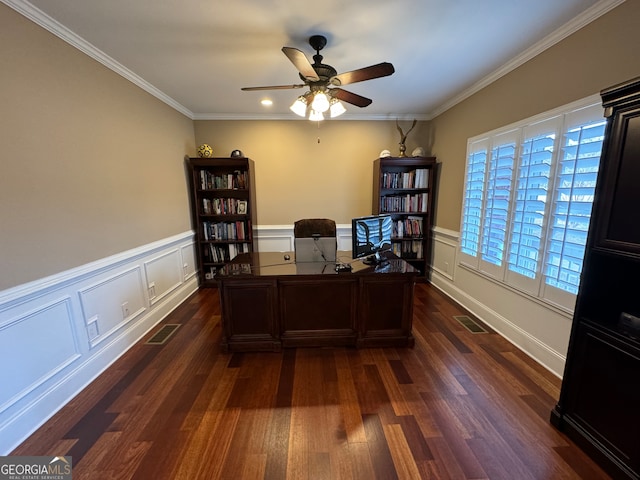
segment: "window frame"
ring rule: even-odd
[[[460,224],[460,241],[458,247],[458,265],[484,276],[524,295],[569,312],[573,311],[576,295],[546,282],[548,252],[553,223],[558,213],[554,210],[556,203],[556,183],[560,177],[560,167],[565,157],[565,139],[572,129],[589,121],[601,120],[606,122],[599,94],[588,97],[540,114],[468,139],[467,144]],[[482,189],[478,230],[479,236],[474,254],[473,248],[469,248],[469,236],[465,228],[469,212],[469,193],[467,186],[470,179],[470,156],[477,158],[485,157],[483,186],[487,187],[494,149],[515,138],[507,217],[506,230],[503,234],[504,243],[501,262],[486,261],[483,257],[486,203],[492,194],[487,188]],[[546,189],[539,196],[544,198],[544,210],[539,212],[543,221],[539,226],[539,243],[534,278],[509,268],[513,238],[519,233],[514,230],[519,189],[518,177],[523,159],[523,146],[526,141],[534,142],[542,139],[541,144],[554,135]],[[547,146],[542,152],[543,157],[548,151]],[[524,214],[519,217],[523,226]],[[475,169],[480,169],[476,162]]]

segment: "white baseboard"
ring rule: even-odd
[[[551,308],[547,310],[538,303],[534,304],[527,298],[502,288],[478,276],[473,282],[473,291],[480,292],[489,297],[501,296],[502,301],[497,303],[506,310],[523,312],[519,318],[511,318],[491,307],[465,289],[461,285],[471,285],[468,278],[461,282],[456,273],[456,256],[458,240],[458,232],[434,228],[434,255],[431,272],[431,283],[437,288],[532,358],[560,378],[563,374],[566,355],[560,352],[531,331],[527,326],[535,322],[554,330],[552,336],[569,338],[570,323],[567,318]],[[529,317],[535,317],[534,308],[543,313],[538,319]]]
[[[186,232],[34,282],[0,292],[0,450],[0,455],[7,455],[18,445],[130,348],[198,288],[194,255],[193,232]]]

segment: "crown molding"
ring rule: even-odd
[[[591,7],[554,32],[530,47],[497,70],[483,78],[468,89],[454,97],[433,111],[430,116],[432,119],[436,117],[517,68],[533,58],[600,17],[625,2],[627,0],[602,0]]]
[[[196,114],[124,66],[42,11],[25,0],[0,0],[0,1],[40,26],[94,59],[192,120],[305,120],[293,118],[288,114],[236,114],[210,113]],[[428,121],[441,114],[502,77],[621,4],[627,0],[602,0],[560,28],[532,46],[492,73],[483,78],[472,86],[427,114],[404,115],[384,114],[361,115],[345,113],[339,120],[379,121],[416,119],[422,121]]]
[[[307,119],[296,116],[289,113],[279,114],[242,114],[220,113],[204,113],[200,114],[194,114],[192,118],[194,120],[240,121],[245,120],[268,121],[310,121]],[[346,113],[335,119],[327,119],[323,122],[348,121],[381,121],[410,120],[427,121],[433,117],[423,114],[404,114],[400,115],[394,114],[352,114]]]
[[[264,121],[279,120],[306,120],[295,118],[290,114],[243,114],[221,113],[194,113],[126,67],[36,7],[25,0],[0,0],[2,2],[22,15],[123,77],[192,120],[260,120]],[[359,115],[346,113],[339,120],[381,121],[403,119],[431,120],[430,116],[422,114],[400,116],[391,114],[381,115]]]
[[[35,23],[102,64],[168,105],[193,120],[194,115],[191,111],[133,72],[58,22],[33,5],[24,0],[0,0],[5,4]]]

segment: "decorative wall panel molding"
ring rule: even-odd
[[[197,289],[194,258],[194,233],[190,231],[105,258],[83,266],[0,292],[0,411],[0,455],[6,455],[111,364]],[[155,284],[155,295],[149,296],[147,288],[149,284]]]
[[[195,243],[191,241],[191,243],[180,246],[180,252],[182,263],[182,272],[183,276],[182,281],[185,282],[195,276],[197,272],[196,266],[195,253]]]
[[[158,256],[144,263],[147,282],[147,290],[150,301],[152,305],[161,300],[167,295],[180,286],[183,281],[183,263],[180,250],[176,249]]]
[[[18,400],[40,387],[81,356],[73,323],[70,297],[64,296],[51,303],[42,305],[36,309],[4,322],[0,326],[0,353],[7,361],[0,370],[0,414]],[[20,338],[21,342],[15,342],[16,338]]]
[[[90,345],[94,347],[141,314],[146,310],[146,302],[143,295],[142,276],[141,269],[137,266],[131,269],[120,272],[84,289],[78,290],[85,323],[89,331]]]
[[[433,247],[432,270],[437,273],[453,281],[454,279],[453,273],[456,262],[456,255],[458,244],[458,232],[435,227],[433,230]]]

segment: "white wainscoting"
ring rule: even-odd
[[[571,327],[571,313],[564,312],[515,290],[502,285],[466,268],[457,265],[457,258],[459,233],[435,227],[433,231],[433,252],[431,276],[431,283],[437,288],[450,297],[557,376],[562,377]]]
[[[71,270],[0,292],[0,455],[6,455],[133,345],[198,288],[197,282],[193,232],[187,232]]]
[[[268,226],[258,226],[254,231],[257,236],[258,244],[258,250],[268,252],[294,252],[294,242],[293,225],[270,225]],[[336,225],[337,247],[338,251],[351,251],[352,247],[352,235],[351,224],[347,225]]]

